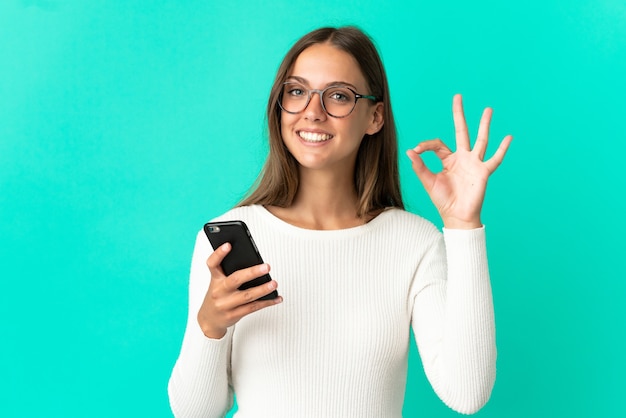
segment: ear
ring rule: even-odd
[[[366,134],[371,135],[375,134],[381,130],[384,124],[384,102],[377,102],[372,110],[370,124],[366,130]]]

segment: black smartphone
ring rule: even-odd
[[[214,250],[227,242],[231,244],[231,250],[222,261],[221,266],[225,274],[229,275],[236,271],[263,263],[262,258],[254,242],[247,226],[243,221],[235,220],[236,221],[213,222],[205,223],[204,230]],[[240,285],[238,289],[243,290],[261,285],[271,280],[269,273]],[[272,300],[279,296],[276,290],[260,298],[260,300]]]

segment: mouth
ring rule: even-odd
[[[297,131],[298,136],[304,141],[310,143],[318,143],[325,142],[333,138],[333,135],[325,133],[312,132],[306,131]]]

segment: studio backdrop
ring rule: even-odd
[[[494,107],[489,155],[507,133],[515,137],[504,163],[490,180],[484,210],[496,315],[498,352],[497,381],[490,401],[478,417],[615,417],[623,415],[626,367],[624,238],[625,190],[626,3],[622,0],[434,1],[209,1],[1,0],[0,5],[0,331],[0,417],[168,417],[167,381],[180,347],[186,319],[188,270],[195,238],[203,223],[235,205],[255,180],[267,153],[264,111],[273,78],[283,55],[301,35],[319,26],[356,24],[373,37],[386,64],[400,140],[402,189],[409,210],[442,225],[403,152],[421,141],[438,137],[453,146],[452,94],[463,93],[470,130],[475,134],[483,107]],[[412,345],[404,410],[406,417],[452,417],[457,415],[437,399],[425,378],[416,349]]]

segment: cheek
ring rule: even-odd
[[[294,115],[289,114],[285,112],[281,112],[280,122],[281,132],[283,136],[284,137],[286,133],[290,132],[295,121]]]
[[[280,131],[282,142],[287,149],[289,153],[293,153],[292,147],[294,139],[293,128],[295,122],[293,116],[293,115],[283,113],[280,120]]]
[[[364,114],[356,115],[354,116],[358,116],[351,121],[350,127],[350,131],[356,136],[362,138],[366,133],[369,127],[369,119],[368,115]]]

